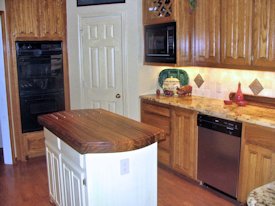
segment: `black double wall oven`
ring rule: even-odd
[[[62,50],[62,42],[58,41],[16,41],[16,47],[17,63],[18,81],[20,106],[22,133],[42,130],[42,126],[39,125],[37,118],[39,115],[65,110],[64,87],[63,65]]]

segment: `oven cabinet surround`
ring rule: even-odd
[[[7,54],[10,58],[8,60],[9,67],[7,76],[9,77],[10,87],[10,98],[11,120],[11,129],[14,142],[14,152],[16,155],[17,160],[25,160],[29,158],[45,155],[45,151],[44,136],[42,131],[26,133],[22,133],[20,115],[20,107],[17,70],[16,50],[15,41],[62,41],[63,59],[64,81],[65,110],[70,108],[69,91],[67,52],[66,15],[66,0],[5,0],[6,9],[7,31],[8,44]]]
[[[274,15],[275,3],[273,0],[242,0],[244,1],[234,0],[227,1],[219,0],[197,0],[195,9],[191,10],[188,1],[174,0],[175,6],[173,19],[163,17],[158,19],[163,19],[177,22],[177,66],[194,65],[241,69],[263,70],[274,71],[275,59],[275,40],[274,30],[275,13]],[[149,8],[153,8],[147,0],[143,0],[143,18],[146,19]],[[144,25],[149,22],[144,21]],[[155,23],[153,20],[150,24]]]
[[[141,121],[148,124],[164,129],[166,136],[166,141],[159,142],[158,151],[158,161],[162,164],[173,169],[174,170],[193,179],[197,179],[197,128],[196,124],[197,114],[198,113],[191,110],[178,108],[145,100],[141,100]]]
[[[102,109],[90,109],[86,110],[78,110],[58,112],[51,114],[43,115],[39,117],[39,122],[44,126],[48,175],[50,199],[55,205],[59,205],[96,206],[100,205],[109,206],[117,205],[124,206],[157,206],[157,142],[164,139],[164,131],[155,127],[141,123]]]
[[[243,124],[243,130],[241,160],[239,188],[239,198],[238,198],[241,202],[245,202],[247,198],[249,193],[254,189],[275,180],[275,129],[268,128],[252,124]]]

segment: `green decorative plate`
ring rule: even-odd
[[[189,79],[188,75],[184,70],[178,69],[165,69],[161,71],[159,75],[158,82],[161,88],[165,79],[171,77],[179,79],[180,83],[181,86],[188,85],[189,81]]]

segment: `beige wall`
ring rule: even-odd
[[[125,35],[126,33],[125,48],[126,52],[125,59],[125,85],[126,103],[125,107],[126,111],[126,115],[137,120],[139,116],[138,77],[138,71],[141,66],[141,58],[140,54],[141,49],[140,45],[141,41],[140,39],[141,35],[141,0],[129,0],[122,4],[115,4],[91,6],[76,7],[76,0],[67,0],[67,16],[68,46],[69,68],[71,103],[71,108],[81,108],[80,95],[81,82],[79,64],[79,51],[78,16],[85,15],[98,16],[111,14],[115,12],[121,12],[125,14]]]

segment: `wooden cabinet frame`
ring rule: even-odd
[[[62,41],[63,56],[64,82],[65,108],[66,110],[70,109],[69,84],[67,51],[66,16],[66,0],[60,0],[57,1],[53,0],[6,0],[6,5],[7,39],[6,47],[7,49],[7,54],[10,58],[5,65],[8,66],[6,79],[9,84],[6,88],[9,88],[8,94],[10,94],[9,99],[9,111],[11,138],[13,144],[12,149],[14,155],[14,159],[21,160],[25,160],[31,157],[45,155],[45,146],[38,148],[38,145],[41,145],[41,139],[44,140],[43,131],[22,134],[21,129],[20,106],[19,99],[18,82],[17,71],[16,54],[15,41]],[[49,22],[49,19],[41,18],[41,12],[51,9],[48,4],[54,3],[60,6],[59,10],[53,10],[59,13],[58,17],[53,13],[47,13],[47,17],[55,19]],[[23,12],[15,20],[14,17],[13,12],[18,12],[18,9]],[[36,12],[36,16],[30,16],[29,10],[30,11]],[[50,28],[55,28],[57,23],[59,30]],[[25,18],[29,17],[33,19],[32,21]],[[63,19],[57,22],[56,18]],[[45,27],[40,25],[44,25],[42,21],[45,21]]]
[[[173,169],[184,175],[191,177],[193,179],[197,179],[197,161],[198,137],[197,116],[197,112],[191,110],[180,108],[173,108],[172,111],[172,140],[172,165]]]
[[[274,129],[251,124],[243,123],[242,145],[241,148],[241,159],[240,166],[239,181],[238,200],[242,202],[246,202],[247,197],[249,193],[254,189],[260,186],[275,180],[275,131]]]
[[[165,22],[170,21],[177,21],[177,65],[158,63],[146,63],[144,64],[163,66],[207,66],[231,69],[243,69],[265,71],[274,71],[275,61],[275,13],[271,11],[275,10],[275,2],[271,0],[245,0],[241,1],[235,0],[197,0],[197,7],[193,10],[190,9],[189,1],[174,0],[176,9],[173,18],[162,18]],[[145,12],[146,4],[147,0],[143,0],[143,7]],[[151,24],[160,22],[151,21]]]
[[[172,106],[149,101],[145,100],[141,100],[141,121],[148,124],[165,129],[167,136],[166,143],[169,140],[168,148],[162,144],[166,142],[162,142],[159,143],[158,154],[159,162],[171,168],[176,171],[193,179],[197,179],[197,153],[198,137],[197,116],[197,112],[187,109],[179,108]],[[167,122],[169,119],[169,123]]]

